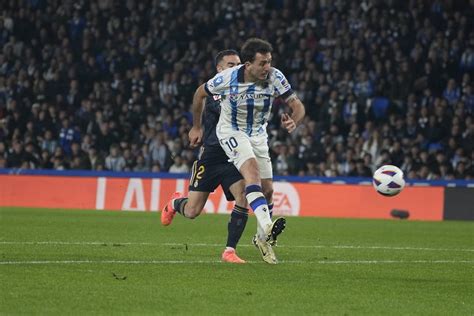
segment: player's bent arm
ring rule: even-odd
[[[203,84],[196,91],[193,98],[192,110],[193,120],[193,125],[191,129],[188,134],[189,139],[191,147],[195,148],[201,144],[203,132],[202,127],[202,115],[204,106],[204,102],[207,95],[208,95]]]
[[[204,107],[204,103],[205,99],[208,95],[208,94],[205,89],[205,85],[203,83],[195,92],[193,99],[192,109],[193,121],[193,127],[197,128],[201,128],[202,119],[202,115]]]
[[[288,105],[292,110],[291,118],[295,123],[297,125],[301,122],[305,115],[305,108],[303,104],[296,94],[292,94],[285,100]]]

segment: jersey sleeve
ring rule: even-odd
[[[274,75],[273,80],[273,86],[275,87],[275,91],[276,95],[282,97],[283,99],[287,99],[288,97],[294,93],[289,82],[281,71],[275,68],[273,68]]]
[[[215,75],[215,76],[206,82],[204,87],[206,92],[210,96],[216,95],[220,95],[228,86],[230,78],[228,76],[226,71],[225,71]]]

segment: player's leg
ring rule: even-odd
[[[231,171],[224,175],[222,186],[224,193],[226,194],[227,200],[235,200],[235,204],[228,223],[228,230],[226,247],[222,255],[222,260],[227,262],[240,263],[245,263],[245,261],[239,258],[236,253],[237,245],[245,229],[248,218],[248,214],[247,203],[245,195],[245,183],[241,176],[232,164],[227,168],[232,168],[233,172]],[[232,181],[232,176],[233,178],[238,181]]]
[[[263,193],[267,201],[270,213],[270,218],[272,218],[273,212],[273,195],[274,191],[273,186],[273,182],[272,178],[263,178],[263,176],[261,180]]]
[[[241,173],[245,180],[245,192],[247,201],[256,216],[258,223],[266,232],[272,224],[269,214],[267,202],[263,194],[260,178],[257,160],[254,158],[249,158],[244,162],[242,163],[239,169]]]
[[[193,219],[200,215],[208,198],[210,192],[214,191],[218,184],[217,173],[213,170],[214,168],[207,166],[210,162],[203,153],[202,158],[194,162],[191,175],[189,189],[189,193],[188,197],[184,197],[180,192],[175,192],[162,210],[161,221],[164,226],[170,225],[176,213],[179,213],[187,218]]]
[[[258,223],[267,233],[267,240],[273,240],[281,231],[282,224],[285,220],[282,218],[272,223],[269,214],[267,202],[262,192],[260,173],[258,163],[254,151],[254,139],[249,138],[246,134],[240,131],[223,131],[218,128],[216,132],[218,136],[221,145],[225,152],[244,178],[246,187],[246,198],[256,217]],[[266,145],[266,136],[263,134],[263,139],[258,141],[263,143],[268,152],[268,145]],[[271,163],[269,157],[267,162]]]
[[[261,180],[262,184],[262,190],[265,197],[267,201],[269,210],[270,218],[272,218],[272,212],[273,206],[272,197],[273,191],[270,187],[270,183],[273,181],[270,179],[263,179]],[[266,233],[265,235],[265,230],[259,225],[257,223],[257,233],[254,237],[253,242],[255,246],[256,244],[256,240],[257,238],[261,239],[265,239]]]
[[[166,226],[170,225],[173,219],[175,214],[178,213],[189,219],[193,219],[200,215],[204,207],[209,195],[209,192],[190,191],[188,196],[184,197],[181,193],[178,192],[174,193],[169,201],[163,209],[161,219],[163,225]]]
[[[244,133],[240,131],[223,131],[218,128],[216,132],[220,142],[221,146],[234,165],[239,171],[244,179],[246,188],[245,187],[246,198],[256,217],[258,222],[261,226],[266,228],[271,226],[271,220],[268,213],[268,206],[262,191],[258,166],[249,137]]]
[[[270,218],[272,217],[273,199],[272,194],[273,196],[273,172],[266,135],[261,135],[252,139],[252,143],[261,177],[262,190],[267,202]],[[276,244],[276,238],[284,229],[286,225],[286,220],[283,218],[277,218],[273,223],[271,238],[268,238],[268,231],[257,225],[258,238],[262,239],[266,238],[272,245]]]
[[[274,207],[273,200],[273,191],[274,193],[273,184],[273,180],[270,178],[266,179],[262,179],[262,188],[265,196],[268,202],[269,212],[270,214],[270,218],[273,218],[273,205]],[[275,238],[270,242],[272,246],[276,246],[277,244],[277,236],[275,236]],[[255,237],[256,239],[258,235],[261,235],[265,232],[259,231],[258,231],[256,236]],[[283,226],[286,226],[286,222],[285,225]],[[255,240],[254,243],[255,245]]]
[[[277,260],[273,250],[271,244],[283,230],[286,222],[284,218],[279,218],[273,222],[271,221],[267,203],[260,185],[251,184],[246,186],[246,197],[257,219],[257,225],[259,231],[264,233],[256,239],[255,244],[260,251],[264,261],[271,264],[276,264]],[[246,179],[246,172],[251,172],[251,168],[255,168],[258,164],[255,158],[251,158],[244,163],[240,169],[242,176]],[[244,169],[248,162],[249,170]],[[258,166],[257,171],[258,173]]]
[[[176,199],[174,205],[175,210],[186,218],[193,219],[200,215],[205,205],[207,200],[210,193],[209,192],[195,191],[190,191],[187,198]]]
[[[245,185],[243,180],[239,180],[230,186],[229,190],[234,198],[235,196],[235,204],[231,214],[231,217],[228,224],[228,235],[226,247],[236,249],[238,243],[242,235],[246,225],[248,217],[248,213],[247,202],[245,196]]]
[[[273,216],[273,182],[271,178],[267,179],[261,179],[263,193],[267,201],[269,210],[270,217],[272,220]],[[260,236],[264,237],[265,232],[257,223],[257,233],[253,236],[252,241],[252,242],[257,248],[257,240]],[[273,246],[277,245],[276,244],[276,238],[271,244]]]

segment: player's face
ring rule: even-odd
[[[263,80],[267,79],[270,70],[272,59],[272,57],[271,53],[261,54],[262,53],[257,53],[253,62],[252,63],[248,62],[246,63],[246,67],[253,78],[257,80]]]
[[[228,56],[224,56],[217,66],[217,71],[220,72],[226,69],[234,67],[241,64],[241,61],[239,56],[237,55],[226,55]]]

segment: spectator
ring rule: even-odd
[[[62,121],[62,128],[60,129],[59,136],[59,144],[63,150],[64,150],[65,154],[69,156],[71,153],[71,144],[75,141],[79,141],[80,137],[76,131],[71,127],[70,128],[70,123],[68,118],[64,118]]]
[[[474,67],[474,50],[472,44],[472,23],[468,23],[472,5],[462,1],[448,9],[444,4],[419,1],[403,2],[365,1],[362,5],[346,0],[330,5],[326,2],[301,2],[296,10],[292,1],[280,1],[261,10],[246,10],[247,1],[236,3],[232,10],[241,16],[236,22],[221,23],[228,12],[226,2],[214,3],[211,16],[202,10],[191,10],[198,2],[167,1],[166,11],[160,1],[145,0],[139,5],[113,9],[107,0],[97,3],[84,1],[75,7],[48,1],[42,6],[29,6],[28,2],[6,2],[1,8],[8,18],[0,35],[0,144],[5,143],[0,153],[9,168],[27,167],[65,169],[72,168],[102,170],[107,166],[103,157],[111,157],[111,144],[121,144],[125,163],[121,170],[168,171],[173,163],[171,157],[181,156],[183,165],[190,167],[197,154],[188,148],[187,133],[190,127],[190,103],[194,89],[213,74],[213,66],[210,58],[217,50],[239,47],[249,34],[257,34],[271,41],[275,48],[274,65],[286,73],[291,84],[305,102],[308,117],[293,137],[279,132],[279,114],[285,105],[277,100],[270,123],[271,144],[279,142],[286,147],[286,163],[275,169],[275,174],[334,176],[338,175],[359,176],[387,161],[403,166],[407,177],[436,178],[473,177],[473,135],[474,96],[471,74]],[[374,97],[390,100],[385,117],[375,118],[370,106]],[[437,162],[438,150],[446,150],[445,162]],[[271,148],[273,158],[280,156],[280,148]],[[377,17],[388,17],[388,22],[375,23]],[[372,159],[362,159],[369,152]],[[378,133],[378,141],[370,139]]]
[[[288,175],[289,168],[288,157],[288,148],[287,146],[280,143],[278,144],[275,143],[273,146],[275,146],[274,148],[277,154],[276,160],[275,158],[274,161],[274,171],[281,175]]]
[[[12,149],[9,154],[8,156],[8,160],[7,164],[9,168],[20,168],[26,160],[26,155],[24,151],[23,144],[19,141],[14,141],[13,144]]]
[[[126,162],[123,156],[121,155],[119,147],[117,144],[112,144],[110,148],[110,154],[106,157],[105,162],[105,166],[107,170],[114,171],[123,171],[126,166]]]
[[[163,132],[159,132],[155,137],[151,143],[149,150],[151,159],[154,163],[158,163],[161,169],[168,170],[171,164],[171,154],[166,143],[164,141],[164,137],[165,137]]]
[[[151,170],[146,166],[146,164],[145,160],[143,156],[143,155],[138,154],[136,161],[136,165],[133,167],[133,171],[138,172],[146,172]]]
[[[454,79],[450,79],[447,84],[446,88],[443,93],[443,97],[447,100],[450,105],[454,105],[460,98],[461,97],[461,93],[460,89],[456,85],[456,83]]]
[[[191,170],[189,168],[185,163],[184,165],[183,160],[181,156],[176,156],[174,159],[174,163],[170,166],[169,171],[171,173],[187,173]]]
[[[53,153],[58,145],[58,142],[53,137],[53,132],[50,130],[46,130],[44,134],[44,138],[40,141],[40,146],[42,150],[45,150],[51,154],[52,153]]]

